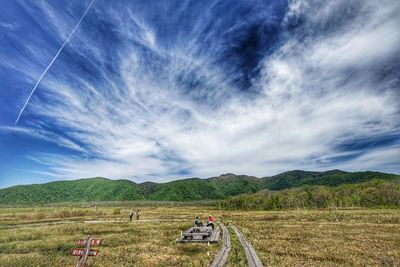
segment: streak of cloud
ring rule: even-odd
[[[35,85],[32,89],[28,97],[20,111],[17,118],[15,122],[15,125],[17,125],[19,121],[21,116],[30,100],[33,94],[43,78],[51,67],[65,46],[70,40],[88,12],[92,6],[95,0],[92,0],[86,9],[81,17],[78,21],[76,25],[73,29],[70,34],[64,42],[59,49],[56,54],[42,73],[37,81]]]

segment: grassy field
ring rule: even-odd
[[[0,208],[0,266],[74,266],[77,258],[69,256],[70,249],[77,246],[73,242],[91,235],[104,239],[103,244],[99,247],[100,253],[98,257],[89,259],[89,266],[207,266],[219,250],[219,245],[195,244],[175,244],[182,231],[190,227],[195,216],[199,215],[204,221],[210,212],[228,225],[235,224],[250,240],[264,264],[270,266],[400,266],[400,210],[395,209],[307,210],[275,211],[218,211],[211,207],[187,206],[177,207],[141,208],[141,221],[128,222],[127,215],[130,209],[123,207],[74,208],[70,207],[26,208]],[[232,234],[232,249],[227,266],[245,266],[245,257],[239,242]]]
[[[234,221],[236,226],[240,228],[243,234],[250,240],[263,263],[272,266],[400,266],[400,210],[392,209],[371,210],[363,209],[339,210],[334,209],[330,210],[303,210],[259,212],[234,212],[226,213],[225,216],[228,221]]]

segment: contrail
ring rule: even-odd
[[[16,126],[19,121],[19,120],[27,105],[36,89],[40,83],[42,79],[55,61],[65,46],[69,41],[77,29],[92,6],[95,0],[92,0],[87,8],[72,31],[68,37],[64,42],[54,57],[46,68],[40,76],[27,99],[18,116],[15,122]]]

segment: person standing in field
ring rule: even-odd
[[[136,220],[139,220],[139,216],[140,216],[139,210],[137,210],[136,213]]]
[[[129,214],[129,218],[131,222],[132,221],[133,213],[132,209]]]

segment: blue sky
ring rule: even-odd
[[[352,171],[375,170],[400,174],[400,16],[400,2],[395,0],[319,1],[315,0],[223,1],[154,0],[150,1],[95,1],[4,0],[0,12],[0,187],[23,184],[98,176],[130,179],[136,182],[151,181],[159,182],[188,177],[207,177],[229,172],[261,176],[266,176],[293,169],[317,170],[340,169]]]

